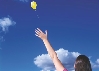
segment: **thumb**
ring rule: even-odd
[[[47,29],[45,32],[46,36],[47,34]]]

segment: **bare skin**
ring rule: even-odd
[[[63,71],[65,69],[60,60],[58,59],[57,54],[52,47],[49,42],[47,38],[47,32],[46,30],[44,34],[38,27],[35,31],[36,34],[35,35],[41,39],[44,43],[49,55],[50,55],[51,58],[54,64],[57,71]]]

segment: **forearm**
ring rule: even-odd
[[[56,56],[57,56],[56,52],[54,50],[47,39],[45,40],[43,40],[43,41],[48,52],[48,53],[52,59]]]

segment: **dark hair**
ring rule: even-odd
[[[89,58],[87,56],[83,55],[79,55],[76,60],[75,65],[75,71],[92,71],[92,70]]]

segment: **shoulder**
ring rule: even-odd
[[[66,68],[62,71],[68,71]]]

